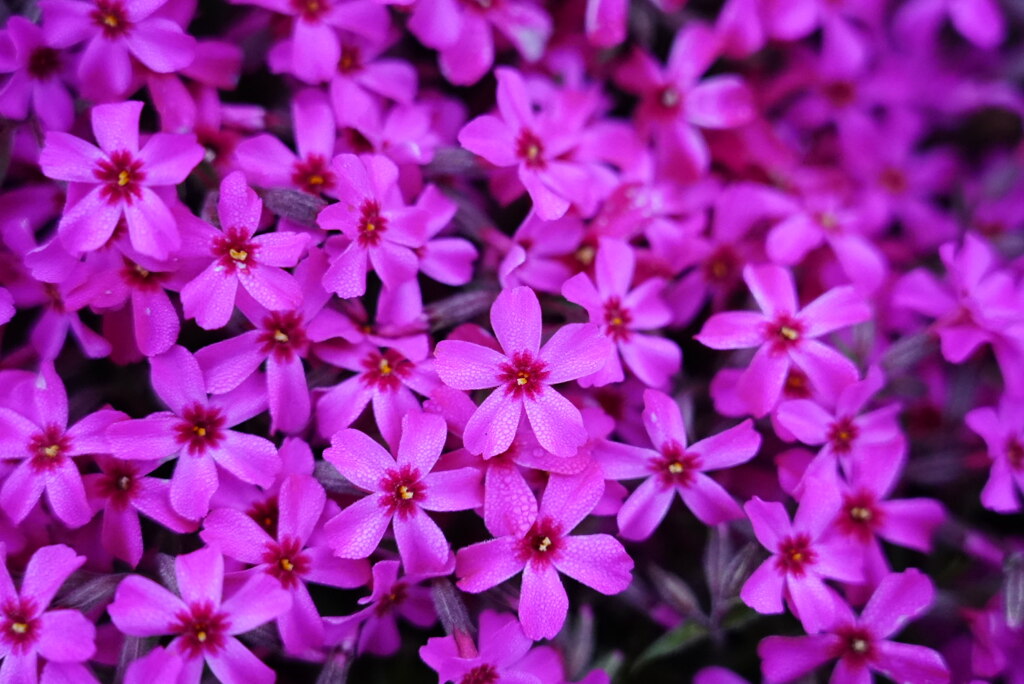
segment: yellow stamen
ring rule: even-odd
[[[201,643],[205,642],[206,641],[208,636],[206,632],[204,631],[198,631],[196,634],[196,639]]]
[[[871,519],[872,515],[871,511],[864,507],[855,507],[850,510],[850,517],[859,521],[866,521]]]
[[[399,496],[404,500],[408,500],[413,498],[414,494],[413,492],[409,490],[407,486],[401,485],[398,489]]]
[[[275,341],[282,343],[285,343],[289,341],[289,337],[283,332],[279,330],[276,330],[273,336]]]
[[[575,256],[577,260],[584,265],[588,265],[592,263],[596,255],[596,251],[592,246],[586,245],[577,250]]]
[[[25,634],[28,630],[28,624],[19,622],[14,622],[16,623],[12,623],[10,627],[12,631],[18,634]]]
[[[118,186],[124,186],[130,182],[131,176],[128,170],[121,170],[118,176]],[[114,24],[116,26],[116,19]]]
[[[537,550],[542,552],[546,552],[551,545],[553,541],[548,537],[544,537],[537,546]]]
[[[868,651],[868,643],[863,639],[856,638],[852,641],[851,646],[852,650],[858,653],[864,653]]]
[[[135,269],[139,275],[143,278],[147,278],[150,276],[151,272],[141,266],[137,265],[136,264]]]
[[[799,336],[799,332],[795,329],[791,327],[787,326],[782,326],[779,331],[780,335],[785,338],[791,341],[795,341]]]
[[[117,485],[120,490],[125,491],[128,489],[131,483],[131,478],[126,475],[119,478],[117,482]]]
[[[294,570],[294,564],[287,558],[282,558],[279,562],[280,567],[285,571],[290,572]]]
[[[668,467],[669,472],[674,474],[678,474],[683,472],[684,468],[682,464],[678,462],[672,462]]]
[[[613,326],[619,326],[623,325],[623,319],[620,317],[614,317],[611,322]]]
[[[516,380],[517,384],[520,386],[527,384],[529,380],[529,376],[524,373],[520,373]]]
[[[387,359],[382,358],[379,363],[379,372],[384,375],[388,375],[392,373],[393,369],[390,365]]]
[[[376,230],[376,226],[374,222],[371,221],[366,223],[364,228],[368,232],[372,232]]]
[[[308,185],[324,185],[325,179],[320,175],[312,175],[308,180]]]
[[[46,456],[50,458],[55,458],[59,454],[60,450],[59,445],[51,445],[44,448],[43,451]]]
[[[245,262],[249,254],[244,250],[240,250],[230,249],[229,252],[230,257],[235,260]]]
[[[201,426],[194,426],[193,431],[200,437],[205,437],[207,433],[206,428]]]

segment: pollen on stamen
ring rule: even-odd
[[[858,638],[851,641],[851,649],[858,653],[865,653],[869,650],[869,646],[867,641],[863,639]]]
[[[245,250],[229,249],[229,256],[236,261],[243,262],[248,258],[248,254]]]
[[[23,634],[27,633],[28,629],[28,624],[20,622],[15,622],[10,625],[10,630],[18,634]]]
[[[273,335],[274,340],[281,343],[285,343],[289,341],[289,336],[280,330],[276,330]]]
[[[405,485],[398,486],[398,493],[400,497],[404,500],[409,500],[414,497],[414,493]]]
[[[787,326],[781,326],[779,330],[779,334],[783,337],[791,341],[796,341],[799,337],[799,332],[795,329],[791,327]]]
[[[851,508],[849,513],[851,518],[858,521],[868,521],[872,518],[872,514],[871,510],[865,507],[856,506],[856,507]]]
[[[60,452],[60,446],[56,444],[52,444],[44,448],[43,451],[46,456],[50,458],[55,458]]]
[[[290,572],[294,570],[294,564],[287,558],[281,558],[279,562],[280,567],[286,572]]]
[[[668,465],[668,471],[674,474],[678,474],[683,472],[684,468],[682,464],[677,462],[674,462]]]
[[[541,552],[545,552],[549,549],[552,544],[551,538],[546,536],[537,544],[537,550]]]
[[[125,170],[119,171],[117,182],[119,186],[125,186],[130,182],[131,178],[129,171]]]

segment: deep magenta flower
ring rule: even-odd
[[[600,332],[596,324],[571,324],[561,327],[541,349],[541,311],[538,299],[529,287],[519,287],[502,291],[491,308],[492,326],[503,351],[460,340],[443,340],[436,347],[436,369],[442,381],[455,389],[468,390],[498,387],[479,407],[467,424],[463,436],[466,449],[489,458],[506,450],[512,442],[524,410],[538,441],[545,449],[559,456],[571,456],[586,439],[586,432],[578,409],[550,386],[594,373],[606,362],[610,343]]]
[[[170,501],[175,511],[188,519],[197,520],[208,513],[211,498],[218,487],[217,464],[243,481],[265,487],[271,484],[280,468],[280,461],[275,445],[265,438],[228,429],[262,412],[266,407],[265,386],[256,376],[230,393],[209,397],[199,365],[194,356],[182,347],[176,346],[164,354],[150,359],[152,384],[155,392],[170,410],[156,413],[145,418],[119,422],[106,431],[110,451],[118,458],[129,460],[146,460],[179,456],[170,487]]]
[[[855,552],[850,553],[847,542],[841,540],[825,541],[821,540],[836,519],[841,507],[841,499],[834,482],[818,478],[808,478],[796,515],[791,523],[783,504],[776,502],[766,502],[757,497],[746,503],[744,509],[751,521],[757,540],[773,554],[752,573],[740,591],[740,598],[758,612],[770,614],[783,612],[783,596],[808,633],[815,633],[827,627],[834,617],[835,593],[824,584],[824,579],[829,578],[856,584],[863,581],[862,557]]]
[[[633,561],[619,542],[608,534],[578,535],[570,534],[598,503],[605,487],[600,468],[593,466],[575,476],[551,475],[539,507],[534,514],[525,506],[516,520],[502,518],[501,528],[488,530],[498,538],[471,545],[458,551],[456,568],[459,588],[470,593],[479,593],[505,581],[521,571],[523,575],[519,609],[519,617],[525,634],[532,639],[552,638],[561,630],[568,611],[568,600],[559,571],[602,593],[610,595],[624,591],[632,581]]]
[[[196,40],[160,11],[167,4],[167,0],[43,0],[40,4],[43,12],[44,30],[51,36],[54,47],[66,48],[88,41],[78,63],[78,81],[85,96],[102,101],[115,99],[128,94],[133,82],[133,59],[156,73],[173,73],[188,67],[195,57]]]
[[[128,576],[120,583],[108,611],[116,627],[126,635],[141,637],[174,635],[168,650],[182,658],[184,665],[177,680],[178,684],[198,684],[205,662],[220,680],[227,683],[269,683],[275,680],[274,672],[239,641],[235,636],[249,631],[279,616],[290,608],[291,597],[276,578],[266,573],[252,573],[242,585],[227,597],[223,596],[224,558],[215,547],[204,548],[175,558],[175,575],[179,596],[150,579],[137,575]]]
[[[24,119],[31,110],[47,129],[64,131],[70,128],[74,118],[74,104],[63,78],[67,62],[67,56],[53,45],[53,36],[23,17],[13,15],[6,24],[6,36],[10,39],[13,49],[13,58],[8,65],[0,57],[0,73],[11,72],[10,77],[0,90],[0,115],[13,119]]]
[[[292,596],[291,608],[277,617],[278,630],[289,653],[299,654],[323,646],[324,633],[322,621],[306,586],[307,582],[347,588],[362,586],[369,578],[369,567],[365,561],[346,560],[334,557],[326,545],[311,543],[327,499],[323,488],[313,477],[293,474],[286,477],[279,490],[276,535],[272,536],[250,516],[236,508],[216,508],[206,517],[201,537],[209,545],[218,547],[226,556],[254,566],[254,570],[275,578]]]
[[[364,433],[351,429],[340,431],[332,437],[332,446],[324,452],[324,458],[352,483],[371,494],[349,506],[325,524],[324,530],[336,555],[353,559],[366,558],[377,548],[388,526],[392,525],[403,564],[408,574],[436,575],[450,572],[451,550],[443,532],[425,511],[456,511],[474,508],[482,504],[481,473],[474,467],[431,473],[442,451],[447,434],[446,424],[440,416],[422,413],[410,413],[403,419],[401,439],[394,457]]]
[[[162,260],[181,245],[177,222],[167,206],[174,198],[174,186],[182,182],[203,157],[203,150],[191,134],[155,133],[139,148],[139,119],[143,106],[142,102],[130,101],[94,107],[92,111],[92,128],[99,147],[67,133],[49,131],[39,160],[43,173],[49,177],[79,185],[86,193],[73,203],[71,192],[58,228],[63,245],[73,253],[95,251],[109,241],[122,217],[126,221],[132,246],[141,253]],[[87,7],[87,3],[60,0],[61,4]]]
[[[836,598],[836,614],[824,633],[800,637],[768,637],[759,644],[758,652],[762,659],[762,672],[767,682],[788,682],[809,673],[830,660],[839,659],[830,681],[837,684],[872,681],[872,670],[896,681],[926,684],[942,684],[949,681],[950,673],[940,654],[927,647],[896,642],[888,639],[899,631],[906,622],[920,615],[933,603],[934,589],[931,580],[917,569],[910,569],[904,572],[889,574],[880,584],[857,618],[843,599]]]
[[[259,226],[263,203],[248,185],[242,172],[234,172],[221,182],[218,209],[221,231],[203,222],[195,222],[196,232],[190,236],[188,247],[193,253],[211,260],[206,268],[180,291],[186,318],[195,318],[197,323],[206,330],[224,327],[234,310],[239,283],[249,296],[271,311],[282,311],[299,308],[303,295],[298,282],[282,268],[295,266],[308,244],[307,235],[290,232],[274,232],[254,235]]]
[[[541,684],[542,680],[522,670],[520,664],[533,647],[533,641],[524,634],[522,627],[513,615],[484,611],[480,616],[479,625],[478,648],[472,653],[462,653],[454,636],[432,637],[419,650],[420,658],[437,673],[440,682],[513,682],[517,684]]]
[[[72,681],[60,678],[54,665],[84,663],[94,656],[96,631],[93,623],[77,610],[46,610],[67,577],[87,560],[66,545],[59,544],[39,548],[29,561],[21,580],[20,589],[16,589],[6,564],[0,565],[0,655],[3,659],[0,669],[0,680],[20,684],[34,684],[39,681],[38,664],[40,658],[47,660],[42,672],[42,681]],[[4,555],[0,545],[0,556]]]
[[[981,494],[982,505],[992,510],[1005,513],[1019,511],[1021,507],[1020,497],[1024,490],[1024,403],[1018,398],[1008,396],[1003,398],[997,409],[992,407],[983,407],[972,410],[965,417],[966,425],[984,439],[992,463],[989,478]]]
[[[634,251],[627,242],[601,238],[595,261],[596,284],[583,272],[563,283],[562,292],[565,297],[586,309],[591,322],[602,326],[603,332],[614,344],[602,370],[579,379],[580,386],[599,386],[624,380],[622,362],[645,384],[652,387],[663,387],[681,366],[682,356],[678,345],[664,337],[642,334],[638,331],[651,330],[668,324],[672,318],[671,312],[660,296],[667,282],[660,278],[650,278],[632,288],[636,262]]]
[[[822,392],[836,391],[856,380],[859,374],[853,363],[833,349],[815,339],[830,332],[867,320],[871,315],[871,308],[852,286],[842,286],[831,289],[801,309],[798,309],[795,285],[791,273],[782,267],[763,265],[744,268],[744,279],[763,313],[733,311],[715,314],[707,321],[695,339],[714,349],[738,349],[759,347],[739,381],[739,392],[745,397],[751,413],[758,417],[765,415],[776,405],[791,367],[795,366],[804,372],[815,387]]]
[[[109,449],[104,433],[108,426],[126,418],[120,411],[102,409],[85,417],[68,428],[68,397],[63,383],[50,363],[45,363],[37,375],[25,374],[12,396],[11,407],[0,407],[0,458],[19,461],[16,467],[5,477],[0,493],[0,505],[13,522],[20,523],[28,515],[45,491],[50,508],[54,515],[66,525],[73,528],[83,525],[92,518],[93,512],[88,504],[82,477],[73,458],[90,454],[107,453]]]
[[[406,206],[398,187],[398,169],[392,161],[380,155],[360,156],[342,153],[333,160],[331,168],[337,178],[339,202],[329,205],[321,211],[317,219],[319,225],[326,230],[340,230],[349,241],[343,251],[334,258],[322,282],[325,288],[343,298],[362,296],[366,290],[366,273],[371,265],[387,289],[395,289],[416,275],[418,263],[414,249],[422,246],[426,239],[428,218],[421,209]]]
[[[666,515],[676,493],[702,523],[711,526],[744,516],[739,507],[723,487],[704,473],[708,470],[727,468],[749,461],[757,453],[761,440],[749,419],[734,427],[690,445],[687,444],[686,431],[678,404],[669,396],[654,390],[645,390],[643,420],[654,450],[611,443],[597,453],[605,478],[616,480],[646,478],[621,507],[618,513],[619,532],[628,539],[644,539],[650,536]]]

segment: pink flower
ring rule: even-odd
[[[707,320],[696,339],[713,349],[736,349],[759,347],[739,381],[739,392],[746,397],[750,412],[759,417],[769,412],[777,403],[790,368],[794,365],[805,373],[816,388],[824,392],[843,387],[857,379],[857,369],[847,358],[815,339],[830,332],[867,320],[871,315],[871,309],[852,286],[834,287],[803,308],[798,310],[794,281],[789,271],[777,265],[746,266],[743,278],[764,313],[730,312],[716,314]]]
[[[179,25],[159,12],[168,0],[145,2],[141,0],[44,0],[40,4],[43,11],[44,29],[52,38],[53,47],[66,48],[88,40],[78,64],[78,81],[87,97],[100,100],[112,100],[127,95],[133,83],[133,58],[150,70],[159,73],[172,73],[189,66],[195,56],[196,39],[184,32]]]
[[[234,309],[239,283],[251,297],[271,311],[281,311],[298,308],[302,300],[302,291],[294,277],[281,269],[296,265],[307,245],[308,236],[291,232],[275,232],[253,236],[259,226],[263,204],[254,191],[248,187],[242,172],[234,172],[221,182],[218,209],[222,230],[217,230],[203,222],[196,222],[197,233],[190,238],[190,250],[212,260],[207,267],[181,290],[181,298],[186,318],[195,318],[197,323],[205,329],[216,329],[226,325]]]
[[[349,506],[325,524],[324,530],[336,555],[345,558],[366,558],[377,548],[388,526],[392,524],[399,552],[408,574],[445,574],[450,561],[451,551],[443,532],[425,511],[454,511],[475,508],[482,503],[480,472],[473,467],[441,472],[431,472],[443,448],[447,433],[445,422],[440,416],[411,412],[403,419],[401,440],[395,458],[363,433],[352,429],[340,431],[333,436],[331,446],[323,455],[347,480],[371,494]]]
[[[514,616],[485,611],[480,616],[478,648],[474,653],[462,653],[454,636],[430,638],[418,651],[422,660],[437,673],[440,682],[514,682],[518,684],[541,684],[541,680],[523,671],[520,664],[534,645]]]
[[[237,508],[216,508],[206,517],[201,537],[208,545],[217,547],[227,556],[255,566],[254,570],[275,578],[292,596],[291,608],[277,617],[278,629],[288,652],[296,654],[323,646],[324,634],[322,620],[306,586],[307,582],[347,588],[359,587],[369,579],[368,563],[336,558],[326,546],[311,542],[326,501],[324,489],[313,477],[301,475],[289,475],[284,479],[279,492],[276,536],[272,537],[251,517]]]
[[[489,530],[496,538],[460,549],[457,556],[456,572],[459,577],[458,588],[471,593],[478,593],[503,582],[522,571],[523,575],[519,609],[519,617],[525,634],[532,639],[553,638],[562,628],[568,609],[568,600],[559,571],[604,594],[616,594],[627,589],[632,579],[633,561],[619,542],[608,534],[571,536],[570,532],[595,508],[604,490],[604,482],[600,468],[594,466],[575,476],[551,475],[539,507],[534,514],[525,509],[517,520],[506,520],[500,529]]]
[[[580,386],[599,386],[624,380],[622,361],[646,386],[661,387],[680,369],[682,359],[679,347],[670,340],[659,336],[638,334],[638,331],[658,328],[671,322],[672,314],[660,296],[666,283],[662,278],[649,278],[632,289],[636,259],[633,249],[626,242],[601,238],[595,264],[596,284],[583,272],[563,283],[562,293],[569,300],[586,308],[591,322],[603,325],[603,332],[614,344],[606,364],[598,372],[580,379]]]
[[[645,409],[643,415],[644,424],[655,450],[613,444],[599,451],[599,462],[605,477],[614,480],[646,478],[624,503],[617,516],[621,534],[628,539],[646,539],[664,518],[676,493],[701,521],[710,526],[743,517],[740,508],[722,486],[703,473],[708,470],[727,468],[751,460],[758,450],[761,440],[749,419],[734,427],[688,446],[685,428],[678,404],[665,394],[654,390],[645,390],[644,395]]]
[[[534,292],[527,286],[502,291],[491,308],[492,326],[503,351],[460,340],[445,340],[438,343],[435,351],[437,372],[443,382],[456,389],[469,390],[498,387],[478,408],[466,426],[464,436],[465,448],[489,458],[506,450],[512,442],[524,409],[538,442],[546,449],[559,456],[571,457],[587,437],[579,410],[550,386],[587,375],[599,369],[607,359],[610,343],[593,323],[564,325],[540,349],[541,327],[540,304]]]
[[[232,392],[214,397],[208,397],[200,368],[194,356],[182,347],[176,346],[164,354],[150,359],[152,384],[155,392],[171,410],[153,414],[145,418],[119,422],[106,431],[112,453],[119,458],[129,460],[145,460],[179,456],[170,487],[171,504],[176,513],[194,521],[206,515],[211,498],[218,487],[217,463],[243,481],[265,487],[271,484],[280,467],[280,460],[273,444],[268,439],[228,429],[263,411],[266,406],[265,389],[255,376]]]
[[[12,72],[10,77],[0,90],[0,115],[14,119],[24,119],[31,110],[47,129],[64,131],[70,128],[74,118],[74,104],[63,78],[67,61],[66,56],[58,49],[53,46],[54,36],[20,16],[12,16],[6,25],[7,36],[13,45],[14,59],[9,65],[0,64],[0,72]]]
[[[334,258],[322,281],[325,288],[343,298],[362,296],[366,290],[366,274],[371,264],[386,288],[394,289],[414,277],[418,269],[417,257],[413,249],[422,246],[426,239],[427,215],[420,209],[406,206],[397,185],[398,169],[388,158],[378,155],[361,157],[351,154],[343,154],[335,157],[331,167],[337,179],[339,202],[328,206],[320,212],[316,222],[326,230],[340,230],[349,241],[345,249]]]
[[[986,508],[1003,513],[1015,512],[1021,509],[1020,495],[1024,490],[1024,405],[1019,398],[1004,397],[997,408],[987,407],[974,409],[965,416],[965,422],[973,431],[984,439],[992,463],[989,478],[981,494],[981,501]]]
[[[840,496],[834,482],[810,477],[805,483],[804,493],[792,524],[782,503],[766,502],[756,496],[744,506],[758,541],[772,553],[752,574],[741,589],[740,598],[757,612],[770,614],[783,612],[783,596],[808,633],[816,633],[831,624],[835,611],[836,595],[824,583],[825,577],[855,584],[863,581],[862,561],[859,554],[851,554],[844,543],[821,541],[835,520],[841,505]]]
[[[73,458],[89,454],[106,453],[109,449],[103,434],[107,427],[126,417],[121,412],[103,409],[87,416],[68,429],[68,399],[63,383],[50,363],[45,363],[37,376],[30,375],[19,383],[13,395],[17,400],[10,403],[18,409],[0,407],[0,459],[20,461],[5,478],[0,493],[0,506],[14,522],[19,523],[28,515],[45,491],[50,508],[56,517],[69,527],[78,527],[91,520],[93,513],[87,502],[82,477]]]
[[[872,681],[871,671],[877,672],[895,681],[925,684],[941,684],[949,681],[949,670],[939,653],[923,646],[899,643],[889,640],[908,621],[922,614],[933,602],[934,590],[929,578],[914,568],[904,572],[890,574],[882,581],[859,616],[855,616],[847,604],[837,597],[835,604],[836,612],[824,633],[801,637],[767,637],[757,648],[762,660],[762,672],[767,682],[788,682],[811,672],[826,661],[839,658],[831,680],[837,684]]]
[[[175,577],[180,598],[152,580],[138,575],[130,575],[119,584],[113,601],[107,609],[116,627],[126,635],[141,637],[174,635],[168,650],[184,660],[184,666],[177,680],[178,684],[199,684],[204,661],[222,682],[238,682],[269,683],[275,680],[274,672],[240,642],[235,635],[250,631],[287,611],[291,602],[290,594],[281,587],[277,579],[265,573],[251,574],[241,586],[227,597],[223,598],[224,558],[216,548],[206,547],[192,553],[175,557]]]
[[[0,566],[0,651],[4,660],[0,666],[0,680],[22,684],[34,684],[39,681],[38,661],[40,657],[47,661],[42,672],[42,681],[73,681],[58,677],[56,664],[84,663],[93,657],[95,650],[95,626],[78,610],[46,610],[63,583],[86,559],[67,546],[59,544],[39,548],[29,561],[21,580],[20,590],[16,589],[6,564]]]
[[[580,143],[578,127],[568,125],[558,112],[534,113],[527,87],[520,73],[512,69],[502,67],[495,70],[498,82],[497,101],[500,116],[484,115],[470,121],[459,133],[459,141],[462,146],[498,167],[514,167],[520,181],[529,194],[539,217],[547,222],[563,216],[573,202],[589,203],[592,179],[586,167],[576,162],[563,160],[565,156]]]
[[[203,151],[192,135],[156,133],[140,149],[138,129],[143,103],[132,101],[98,106],[92,110],[92,126],[99,148],[68,133],[49,131],[39,158],[44,175],[80,186],[85,193],[77,202],[71,203],[71,194],[58,228],[63,244],[72,253],[96,251],[111,238],[119,221],[125,219],[133,248],[146,255],[163,260],[180,245],[178,226],[167,205],[174,197],[174,186],[182,182],[203,157]],[[87,5],[69,0],[55,0],[64,5]]]

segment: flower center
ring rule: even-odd
[[[277,532],[278,508],[278,501],[276,497],[271,497],[265,501],[257,502],[246,514],[272,537],[276,537]]]
[[[100,160],[93,171],[93,175],[102,183],[101,194],[111,205],[122,201],[129,204],[134,200],[141,197],[141,184],[146,177],[142,161],[133,157],[130,152],[122,150],[111,153],[107,159]]]
[[[683,448],[678,442],[672,441],[667,443],[662,447],[660,456],[653,459],[650,465],[663,487],[671,487],[675,486],[688,487],[692,485],[695,479],[695,474],[700,471],[701,461],[698,455],[685,453]]]
[[[305,159],[296,161],[293,166],[292,181],[294,185],[311,194],[318,195],[325,191],[330,190],[335,186],[336,180],[334,173],[330,171],[328,162],[322,154],[309,154]]]
[[[805,373],[794,366],[790,368],[784,383],[783,390],[787,398],[797,399],[802,398],[811,398],[811,393],[808,378]]]
[[[535,133],[528,129],[522,129],[516,142],[516,153],[518,158],[529,167],[539,169],[546,167],[546,162],[543,156],[544,150],[544,146],[541,140]]]
[[[491,664],[483,664],[475,667],[470,670],[459,680],[459,684],[493,684],[499,681],[499,675],[496,669]]]
[[[890,193],[894,195],[902,194],[907,191],[909,185],[907,177],[903,171],[894,167],[887,167],[880,173],[879,184]]]
[[[408,592],[405,582],[396,582],[392,586],[390,591],[386,594],[376,603],[374,611],[376,615],[381,616],[393,611],[406,600]]]
[[[520,351],[514,353],[510,361],[500,365],[497,379],[504,384],[506,394],[519,398],[526,396],[532,399],[536,398],[542,391],[544,387],[543,381],[550,375],[545,362],[526,351]]]
[[[395,392],[401,387],[403,379],[407,377],[413,368],[413,364],[398,352],[390,349],[382,353],[378,352],[371,352],[361,361],[361,365],[365,369],[361,377],[364,384],[384,392]]]
[[[59,69],[61,65],[60,52],[54,49],[49,47],[38,47],[32,51],[27,64],[27,69],[31,77],[38,80],[44,80],[55,74]]]
[[[379,203],[374,200],[365,200],[361,207],[361,215],[357,229],[358,233],[357,240],[362,247],[372,247],[378,245],[381,240],[381,234],[387,230],[388,224],[387,218],[381,214]]]
[[[292,6],[298,15],[308,22],[315,23],[330,9],[330,4],[328,0],[292,0]]]
[[[1018,471],[1024,471],[1024,445],[1015,437],[1011,437],[1006,446],[1006,454],[1007,460],[1012,469]]]
[[[766,339],[776,351],[783,351],[796,345],[800,340],[804,332],[804,326],[800,321],[787,314],[781,314],[772,322],[767,324]]]
[[[863,663],[872,658],[874,638],[868,631],[860,627],[850,625],[840,629],[836,633],[841,639],[836,647],[835,656],[845,658],[857,663]]]
[[[90,14],[90,18],[101,28],[104,36],[110,40],[125,35],[131,27],[131,23],[128,19],[123,4],[118,0],[97,0],[95,8]]]
[[[230,623],[226,614],[216,610],[209,601],[191,604],[187,611],[181,611],[175,617],[177,622],[171,625],[171,633],[181,634],[180,647],[183,653],[190,659],[201,657],[205,654],[217,654],[226,644],[226,633]]]
[[[39,620],[37,616],[38,611],[34,601],[30,599],[20,599],[16,598],[5,603],[0,610],[0,642],[7,644],[12,652],[19,655],[29,652],[39,637]]]
[[[382,492],[379,503],[389,514],[396,514],[402,518],[406,518],[414,514],[418,508],[417,502],[425,499],[425,488],[421,481],[421,476],[419,470],[407,464],[399,468],[390,469],[386,472],[379,485]]]
[[[856,86],[853,82],[846,80],[837,80],[825,84],[823,91],[826,97],[835,107],[840,108],[847,107],[855,102],[857,94]]]
[[[51,424],[42,431],[30,437],[28,448],[31,466],[38,472],[53,470],[62,465],[71,447],[71,440],[59,426]]]
[[[613,296],[606,301],[604,305],[604,318],[606,334],[615,341],[627,341],[631,334],[628,326],[632,321],[632,317],[630,311],[623,306],[618,296]]]
[[[362,70],[362,61],[361,52],[358,46],[352,45],[342,46],[340,59],[338,65],[338,71],[343,74],[351,74]]]
[[[803,532],[783,539],[780,543],[776,563],[777,568],[784,573],[799,577],[803,576],[807,566],[815,564],[817,560],[817,553],[813,550],[809,536]]]
[[[840,515],[836,523],[842,532],[848,536],[856,537],[863,542],[869,541],[874,535],[875,530],[881,525],[884,513],[877,505],[877,499],[871,492],[864,490],[845,496],[842,510],[845,514]]]
[[[828,434],[828,440],[834,452],[838,454],[847,454],[851,451],[852,445],[859,434],[859,429],[851,418],[842,418],[831,425]]]
[[[301,576],[307,573],[311,566],[311,560],[309,556],[303,553],[301,543],[297,538],[287,537],[280,542],[271,542],[267,544],[262,556],[262,560],[267,566],[266,571],[278,579],[285,588],[296,587],[301,580]]]
[[[525,562],[529,562],[535,565],[547,565],[561,550],[562,546],[561,542],[563,538],[561,526],[546,515],[544,518],[537,520],[523,538],[519,541],[517,551],[519,559]]]
[[[192,456],[199,456],[205,453],[207,449],[216,448],[224,438],[224,427],[226,420],[220,408],[195,403],[185,409],[182,414],[182,419],[176,427],[176,439]]]
[[[657,97],[658,104],[663,108],[667,110],[674,111],[678,109],[682,102],[682,93],[674,86],[670,85],[661,89]]]
[[[257,339],[262,352],[266,354],[273,354],[279,361],[289,361],[297,354],[302,355],[308,344],[308,339],[304,328],[302,315],[294,310],[284,312],[273,312],[266,316],[262,322],[263,329]]]
[[[237,227],[232,227],[224,234],[219,235],[214,238],[211,247],[212,254],[219,262],[218,268],[224,272],[231,274],[251,268],[256,265],[255,255],[259,247],[250,240],[248,233],[244,229]]]

